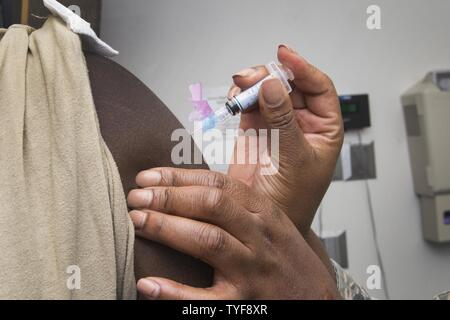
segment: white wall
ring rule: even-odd
[[[391,297],[408,299],[429,298],[440,291],[450,290],[450,245],[439,246],[427,244],[422,238],[418,201],[413,191],[404,125],[399,98],[404,91],[431,69],[450,68],[450,1],[438,0],[374,0],[319,1],[293,0],[264,1],[260,0],[191,0],[187,1],[163,0],[104,0],[103,38],[122,53],[118,61],[132,71],[154,90],[184,124],[191,109],[187,85],[200,80],[207,86],[221,86],[230,83],[230,74],[244,67],[267,62],[275,58],[277,44],[288,43],[332,77],[340,93],[370,93],[373,127],[363,132],[364,141],[375,141],[378,179],[371,182],[376,221]],[[348,231],[350,271],[358,281],[365,283],[367,265],[377,264],[363,182],[333,183],[324,201],[324,226],[326,230],[343,229]],[[366,7],[374,3],[380,5],[382,10],[382,31],[369,31],[366,27]],[[383,297],[382,292],[371,292],[376,296]]]

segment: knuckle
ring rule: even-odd
[[[161,174],[161,184],[166,186],[169,185],[174,185],[175,179],[175,173],[170,169],[160,170]]]
[[[265,244],[272,244],[274,241],[274,237],[271,225],[271,221],[267,221],[267,218],[263,216],[257,216],[257,219],[255,219],[254,224],[256,227],[261,239],[263,240]]]
[[[153,222],[151,228],[153,235],[153,236],[157,237],[161,235],[164,231],[164,227],[166,222],[165,217],[161,215],[159,215],[159,216],[153,219],[149,219],[147,223]]]
[[[208,185],[213,187],[221,189],[225,187],[226,183],[226,178],[223,174],[216,172],[214,172],[208,175],[209,182],[208,180]]]
[[[265,243],[270,243],[270,244],[274,242],[274,239],[272,231],[265,223],[261,228],[262,238],[267,242]]]
[[[224,200],[225,194],[223,190],[216,188],[215,188],[208,191],[205,196],[206,196],[205,202],[207,206],[211,211],[215,211],[216,209],[220,207]]]
[[[172,199],[173,195],[173,188],[165,188],[158,194],[160,195],[158,203],[161,209],[170,210],[171,206]]]
[[[226,244],[226,240],[224,232],[220,229],[216,227],[207,226],[202,228],[198,234],[199,240],[202,245],[207,253],[212,254],[217,254],[222,252],[225,248]]]

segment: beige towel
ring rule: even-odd
[[[6,30],[0,30],[0,299],[134,299],[136,294],[133,267],[134,230],[128,216],[123,189],[115,162],[101,137],[86,66],[79,37],[70,31],[58,18],[50,17],[42,29],[36,30],[23,26],[13,26]]]

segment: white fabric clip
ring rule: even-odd
[[[45,7],[50,10],[53,15],[58,16],[65,21],[69,29],[75,33],[79,34],[81,38],[82,37],[87,48],[94,52],[106,57],[112,57],[116,56],[120,53],[115,50],[99,38],[91,27],[91,25],[86,21],[69,9],[55,0],[43,0]]]

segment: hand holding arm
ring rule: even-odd
[[[137,184],[145,189],[133,190],[128,197],[128,204],[135,209],[130,214],[140,236],[163,244],[200,259],[212,266],[215,271],[213,287],[207,288],[195,288],[163,278],[144,278],[137,283],[139,291],[151,299],[322,299],[339,298],[334,281],[319,259],[312,251],[296,228],[283,211],[265,197],[254,191],[245,184],[218,173],[202,170],[188,170],[164,168],[141,172],[137,178]]]

